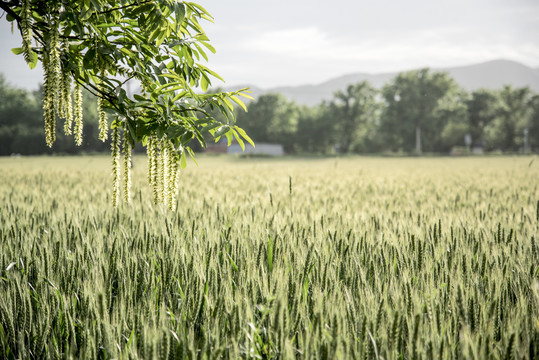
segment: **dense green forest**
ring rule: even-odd
[[[427,69],[400,73],[381,89],[375,89],[367,82],[351,84],[345,89],[335,93],[332,99],[311,107],[298,105],[279,94],[262,95],[248,105],[248,113],[238,109],[237,122],[256,142],[281,143],[287,153],[306,154],[355,153],[448,153],[456,148],[461,154],[475,147],[488,151],[498,151],[512,153],[539,152],[539,95],[526,88],[514,88],[507,86],[496,90],[484,89],[468,92],[460,88],[456,82],[445,73],[433,72]],[[95,98],[87,92],[84,96],[84,114],[85,124],[83,145],[78,147],[62,133],[60,125],[57,131],[57,141],[52,148],[47,148],[43,134],[42,95],[41,90],[30,92],[13,87],[0,74],[0,156],[15,153],[25,154],[97,152],[107,151],[110,144],[97,141],[98,125]]]

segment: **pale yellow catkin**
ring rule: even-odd
[[[57,76],[58,76],[58,92],[56,109],[57,113],[57,117],[61,119],[66,119],[65,112],[65,106],[64,89],[65,85],[64,76],[64,72],[60,70]],[[64,125],[64,132],[65,130],[65,123]]]
[[[44,71],[43,98],[42,103],[43,101],[44,124],[46,144],[51,148],[53,144],[55,139],[55,131],[54,127],[55,123],[55,115],[53,99],[51,95],[51,88],[54,84],[49,79],[50,74],[47,70],[49,67],[49,60],[48,56],[44,56],[42,63]]]
[[[119,128],[115,127],[112,131],[111,151],[112,157],[112,172],[113,180],[112,203],[114,207],[118,206],[120,199],[120,180],[121,176],[120,157],[120,137]]]
[[[20,14],[21,18],[20,25],[22,36],[22,44],[23,54],[25,59],[27,63],[31,63],[31,53],[32,45],[31,47],[32,39],[31,17],[30,0],[24,0],[22,3],[21,13]]]
[[[154,137],[149,137],[147,144],[148,168],[148,181],[153,193],[153,202],[156,204],[162,203],[172,211],[176,210],[176,199],[179,168],[180,155],[172,142],[166,139],[159,140]]]
[[[82,89],[80,84],[76,81],[75,85],[73,97],[75,107],[74,110],[74,121],[75,123],[74,128],[74,132],[75,142],[77,146],[81,146],[83,139],[83,108]]]
[[[149,139],[147,151],[148,156],[149,180],[150,185],[152,189],[153,195],[153,202],[157,205],[160,201],[160,192],[159,159],[158,140],[154,137],[150,137]]]
[[[100,94],[97,99],[97,108],[99,120],[99,139],[104,142],[108,139],[108,128],[106,112],[104,110],[104,100]],[[103,91],[104,87],[100,84],[98,87],[100,91]]]
[[[161,140],[160,173],[160,178],[161,176],[160,185],[160,199],[162,203],[166,206],[168,206],[169,195],[168,194],[169,188],[168,183],[169,185],[169,168],[168,164],[169,156],[168,157],[169,151],[168,140]]]
[[[132,155],[132,146],[130,142],[126,133],[124,131],[124,169],[123,173],[124,187],[124,201],[129,203],[131,198],[131,177]]]
[[[168,162],[169,166],[169,179],[168,183],[169,187],[168,192],[169,199],[168,200],[168,208],[173,212],[176,208],[176,199],[178,178],[179,166],[179,158],[178,151],[174,147],[173,143],[169,141],[169,158]]]
[[[59,21],[57,12],[53,12],[51,23],[51,35],[49,46],[45,50],[42,63],[44,70],[43,101],[44,118],[45,122],[46,143],[51,148],[56,138],[56,111],[58,107],[58,99],[60,87],[59,81],[60,75],[60,53],[58,48],[59,44]]]
[[[63,93],[62,95],[64,107],[64,116],[65,120],[64,125],[64,132],[67,136],[72,134],[73,114],[72,98],[71,83],[71,78],[69,73],[64,73],[63,82],[64,80],[63,89]]]
[[[153,160],[154,160],[153,153],[153,140],[151,136],[149,136],[147,142],[147,148],[146,148],[148,163],[148,181],[149,185],[153,188],[154,182],[154,171]]]
[[[163,195],[162,191],[163,177],[163,167],[162,158],[161,154],[163,150],[161,146],[161,141],[156,139],[155,142],[154,162],[155,164],[155,176],[154,199],[155,204],[162,203],[163,199],[162,195]]]
[[[49,54],[50,62],[48,70],[49,74],[49,80],[52,85],[50,88],[50,93],[51,99],[54,105],[54,110],[58,112],[59,99],[62,81],[60,54],[59,48],[60,44],[59,31],[59,21],[58,14],[55,13],[53,18],[51,30],[51,39],[50,43]]]

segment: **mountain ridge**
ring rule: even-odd
[[[461,66],[442,68],[430,68],[434,72],[447,72],[460,86],[469,91],[476,90],[480,88],[497,89],[509,84],[514,87],[522,87],[527,86],[535,92],[539,92],[539,68],[532,68],[515,61],[500,59],[485,62]],[[347,85],[367,80],[376,88],[381,88],[400,72],[391,72],[374,74],[357,72],[342,75],[317,84],[309,84],[293,86],[282,86],[266,89],[251,85],[243,85],[243,87],[250,87],[254,98],[263,94],[274,93],[279,93],[299,104],[312,106],[318,104],[322,101],[331,99],[335,91],[344,89]],[[242,88],[235,86],[226,88],[226,90]]]

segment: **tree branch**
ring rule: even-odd
[[[135,3],[127,5],[109,9],[99,12],[97,13],[100,14],[105,14],[118,10],[122,10],[130,7],[143,5],[149,3],[153,2],[153,0],[148,0],[140,3]]]
[[[20,2],[16,1],[0,1],[0,9],[4,10],[5,12],[14,18],[17,23],[17,26],[21,35],[21,37],[23,36],[21,26],[20,28],[20,23],[22,19],[19,15],[12,10],[11,7],[16,6],[20,6]],[[34,36],[41,44],[45,44],[45,42],[42,35],[36,30],[37,28],[34,24],[30,24],[33,30],[33,34]]]
[[[22,20],[21,17],[12,10],[11,7],[15,6],[19,6],[21,4],[17,1],[0,1],[0,8],[6,12],[8,14],[14,18],[19,22]]]

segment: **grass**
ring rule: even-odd
[[[311,358],[420,359],[440,358],[539,359],[539,163],[530,157],[472,158],[415,158],[249,159],[201,157],[198,168],[191,164],[181,175],[177,211],[173,213],[151,203],[151,191],[146,184],[145,158],[135,158],[133,201],[115,210],[110,204],[110,159],[103,157],[0,158],[0,358],[13,359],[39,358],[134,359],[254,358],[271,359]]]

